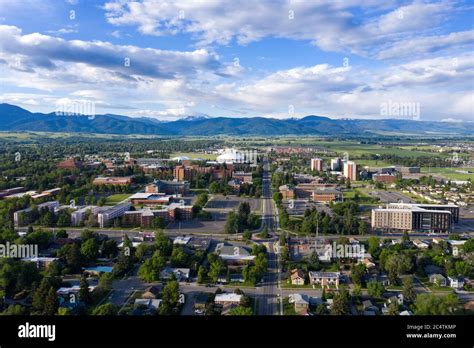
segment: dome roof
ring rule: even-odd
[[[235,163],[244,162],[245,158],[245,156],[240,152],[234,149],[226,149],[222,154],[217,157],[216,161],[220,163]]]

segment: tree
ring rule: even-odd
[[[163,218],[158,216],[153,219],[153,223],[152,224],[153,228],[158,229],[164,229],[162,228],[166,227],[166,223],[164,219]]]
[[[367,285],[368,294],[373,297],[380,298],[382,297],[385,291],[385,289],[382,283],[380,282],[368,282]]]
[[[394,253],[389,256],[384,264],[384,267],[388,274],[389,279],[392,284],[396,283],[400,274],[404,273],[412,268],[412,263],[410,257],[405,254]]]
[[[98,287],[106,291],[108,291],[112,288],[113,276],[111,273],[104,273],[99,277]]]
[[[413,279],[410,275],[410,277],[406,277],[403,281],[403,289],[402,293],[405,300],[406,299],[408,301],[414,301],[416,298],[416,292],[413,283]]]
[[[273,193],[273,199],[275,203],[279,206],[281,203],[283,198],[282,193],[278,192],[274,192],[276,193]]]
[[[263,239],[269,238],[268,226],[265,224],[262,230],[262,231],[259,236],[261,237],[259,238],[265,238]]]
[[[65,259],[66,261],[67,266],[71,268],[71,271],[75,271],[79,269],[81,265],[82,261],[80,249],[77,243],[73,243],[73,244],[64,245],[58,252],[58,256],[61,258]]]
[[[331,309],[331,314],[334,315],[344,315],[348,313],[349,307],[347,299],[345,298],[343,294],[339,293],[337,293],[334,297],[333,299],[333,303]]]
[[[358,297],[362,295],[362,289],[360,285],[355,285],[352,291],[352,296],[354,297]]]
[[[171,256],[171,263],[173,267],[186,267],[188,264],[188,256],[185,251],[183,247],[174,247]]]
[[[69,308],[63,307],[59,307],[58,310],[57,315],[60,316],[67,316],[72,314],[71,310]]]
[[[92,297],[90,292],[89,291],[89,285],[86,278],[85,274],[83,274],[80,281],[79,298],[82,301],[87,304],[91,302],[92,301]]]
[[[9,315],[20,316],[24,316],[28,315],[28,310],[23,306],[19,304],[14,304],[16,305],[9,305],[6,310],[5,310],[0,314],[3,315]]]
[[[380,239],[376,237],[370,236],[367,241],[368,243],[368,251],[373,257],[378,258],[378,256],[380,253]]]
[[[172,241],[163,233],[164,232],[160,230],[155,232],[155,242],[154,242],[156,250],[157,250],[165,257],[170,255],[172,251],[173,247]]]
[[[239,220],[237,216],[234,212],[230,212],[228,215],[224,228],[225,233],[230,234],[234,234],[239,232],[239,228],[240,228],[239,224]]]
[[[112,316],[117,315],[118,311],[118,308],[114,305],[111,303],[105,303],[107,304],[103,304],[97,307],[92,311],[92,315],[103,316]]]
[[[308,258],[307,262],[308,264],[308,269],[314,271],[319,270],[320,268],[319,258],[317,253],[316,251],[312,251]]]
[[[138,272],[139,278],[147,282],[151,282],[159,280],[161,271],[164,267],[166,263],[166,259],[163,257],[159,251],[155,251],[152,257],[146,260],[140,267]]]
[[[95,238],[90,238],[83,242],[81,248],[81,253],[90,261],[95,261],[97,258],[99,254],[99,247]]]
[[[102,256],[108,258],[112,258],[116,256],[118,252],[118,247],[116,241],[112,239],[107,239],[107,240],[103,242],[100,248],[100,252]],[[142,245],[141,243],[140,246]]]
[[[176,280],[170,280],[166,285],[163,290],[162,301],[160,308],[160,314],[165,315],[176,314],[177,309],[180,304],[180,298],[179,285]]]
[[[230,310],[229,310],[228,314],[234,316],[249,316],[253,315],[253,311],[250,307],[238,306],[236,307],[235,307]]]
[[[206,269],[201,265],[200,265],[198,270],[197,277],[197,282],[201,284],[204,282],[204,279],[206,275]]]
[[[48,278],[43,278],[39,286],[34,292],[32,300],[32,305],[34,309],[40,312],[43,312],[45,304],[46,298],[48,295],[50,287],[51,287],[47,279]]]
[[[415,306],[415,315],[446,315],[453,314],[459,306],[459,301],[458,297],[454,294],[450,294],[445,296],[439,296],[431,294],[420,294],[416,297]]]
[[[362,281],[366,271],[366,268],[364,264],[360,263],[356,264],[352,264],[350,268],[351,275],[351,279],[353,283],[357,285],[361,285]]]
[[[51,286],[46,297],[45,301],[43,314],[46,315],[56,315],[58,311],[59,305],[59,301],[57,297],[55,289]]]
[[[398,307],[397,303],[391,303],[388,307],[388,315],[398,315]]]
[[[248,229],[244,231],[242,237],[244,238],[242,239],[249,240],[252,238],[252,234]]]
[[[462,247],[463,251],[466,253],[474,252],[474,238],[471,238],[464,243]]]
[[[211,262],[210,263],[210,269],[208,273],[208,277],[214,282],[217,282],[220,275],[225,273],[227,268],[227,267],[223,260],[219,257],[218,257]]]

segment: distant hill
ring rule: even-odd
[[[206,136],[217,135],[259,135],[269,136],[286,135],[371,135],[383,133],[413,134],[420,135],[448,134],[457,135],[474,135],[474,122],[436,122],[388,119],[371,120],[351,119],[331,119],[326,117],[310,115],[300,119],[276,119],[261,117],[242,118],[226,117],[188,117],[175,121],[159,121],[147,117],[135,118],[113,114],[98,115],[91,119],[86,116],[59,116],[54,113],[45,114],[41,113],[32,113],[15,105],[5,104],[0,104],[0,131],[26,131],[98,133],[103,134],[188,135]]]

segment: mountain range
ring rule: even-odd
[[[271,136],[284,135],[319,135],[324,136],[393,134],[434,135],[440,134],[461,135],[474,135],[474,122],[441,122],[419,121],[403,119],[378,119],[374,120],[354,119],[332,119],[327,117],[310,115],[299,119],[279,119],[260,117],[190,117],[174,121],[159,121],[155,119],[143,117],[139,118],[110,114],[96,115],[93,119],[83,115],[76,116],[58,115],[54,113],[34,113],[17,106],[5,103],[0,105],[0,131],[29,131],[81,133],[160,135],[169,136],[183,136],[244,135],[248,136],[253,135]]]

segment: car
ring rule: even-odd
[[[195,312],[195,314],[200,315],[204,314],[204,310],[202,309],[197,309],[193,312]]]

